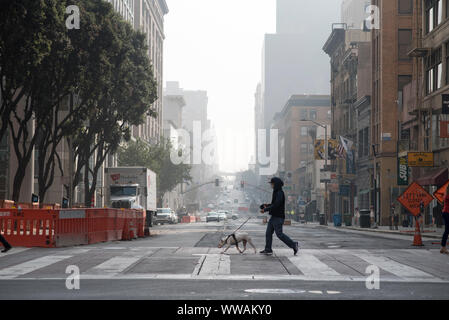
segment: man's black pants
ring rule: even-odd
[[[443,212],[443,217],[445,225],[445,231],[443,235],[442,243],[442,247],[446,247],[449,234],[449,213]]]
[[[0,241],[2,244],[4,248],[10,248],[11,246],[1,234],[0,235]]]
[[[283,230],[284,218],[276,217],[273,216],[269,221],[267,226],[266,235],[266,245],[265,250],[271,252],[272,250],[272,241],[273,233],[275,232],[278,238],[283,242],[289,247],[293,249],[295,248],[295,243],[288,236],[283,233]]]

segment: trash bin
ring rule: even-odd
[[[333,215],[334,226],[337,227],[341,227],[342,225],[342,215],[337,213]]]
[[[370,210],[361,210],[360,213],[360,227],[363,228],[371,228]]]
[[[352,216],[349,214],[345,214],[344,216],[344,220],[345,226],[352,226]]]
[[[325,215],[324,214],[320,214],[319,217],[320,226],[321,225],[325,225],[326,223],[325,219]]]

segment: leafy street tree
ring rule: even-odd
[[[150,107],[156,99],[156,85],[147,52],[144,35],[137,32],[115,12],[110,4],[104,1],[74,0],[26,0],[22,1],[6,0],[1,2],[0,19],[0,47],[1,105],[0,140],[9,131],[18,168],[14,176],[12,200],[18,201],[26,170],[31,161],[34,149],[38,151],[37,168],[40,198],[42,202],[53,182],[56,168],[64,175],[62,163],[58,148],[64,138],[68,140],[77,158],[77,168],[74,178],[74,186],[84,182],[86,205],[90,206],[90,199],[96,188],[97,175],[108,154],[115,151],[121,142],[129,140],[131,127],[142,124],[146,116],[158,116]],[[81,30],[68,30],[65,24],[65,7],[74,4],[80,8]],[[88,164],[92,158],[94,162],[93,167]]]
[[[171,161],[170,155],[173,149],[171,142],[167,139],[162,139],[157,145],[150,145],[139,139],[136,141],[131,141],[125,146],[119,148],[118,155],[119,156],[118,161],[120,166],[137,166],[146,167],[154,171],[158,176],[157,183],[158,205],[162,207],[162,201],[165,194],[174,190],[176,186],[182,183],[191,181],[193,179],[190,175],[191,166],[183,163],[176,165]],[[178,152],[182,152],[182,150],[178,150]]]
[[[109,44],[98,58],[96,65],[102,68],[101,72],[103,76],[95,82],[88,82],[82,91],[81,100],[88,102],[87,122],[79,128],[73,138],[73,148],[78,159],[78,163],[73,184],[78,185],[82,176],[84,186],[85,206],[91,206],[91,200],[96,190],[98,174],[108,154],[114,153],[122,141],[129,141],[131,135],[130,128],[144,123],[147,115],[157,117],[156,113],[152,110],[151,106],[157,98],[155,82],[151,65],[148,58],[145,37],[142,33],[135,32],[129,24],[122,21],[109,4],[101,2],[97,7],[88,7],[95,5],[90,1],[85,0],[85,5],[94,16],[97,24],[96,29],[99,35],[96,42]],[[89,165],[89,159],[93,159],[93,165]],[[101,61],[106,61],[105,65]]]

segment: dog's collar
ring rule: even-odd
[[[232,237],[236,243],[238,242],[236,237],[235,234],[232,234],[228,236],[225,242],[227,242],[229,239],[230,238]]]

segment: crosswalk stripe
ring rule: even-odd
[[[214,254],[209,254],[205,256],[198,274],[200,276],[226,275],[230,275],[230,265],[231,261],[230,256],[226,255]]]
[[[144,255],[137,256],[127,256],[115,257],[108,260],[92,268],[85,273],[91,275],[98,275],[113,276],[121,273],[136,263],[144,257]]]
[[[1,253],[0,255],[0,259],[7,256],[16,254],[30,250],[30,248],[12,248],[11,250],[6,253]]]
[[[340,274],[326,264],[322,262],[314,256],[309,254],[300,254],[300,256],[289,257],[289,259],[305,276],[314,277],[318,277],[322,276],[326,277],[331,276],[341,276]]]
[[[400,263],[390,259],[386,257],[354,253],[354,255],[364,260],[370,264],[374,265],[394,275],[404,279],[415,278],[434,278],[434,276],[422,271],[417,269]]]
[[[68,255],[62,256],[55,255],[51,255],[32,260],[13,266],[0,270],[0,279],[9,278],[15,278],[32,272],[51,265],[70,258],[73,257]]]

